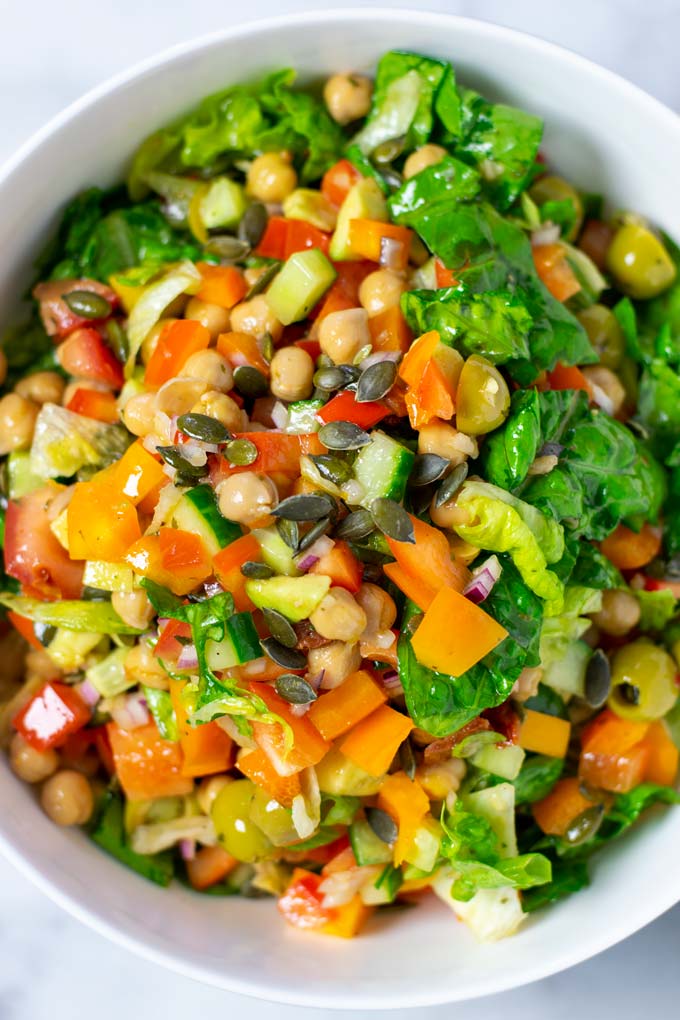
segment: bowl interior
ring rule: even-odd
[[[452,60],[460,80],[546,117],[544,149],[552,164],[586,190],[605,193],[614,204],[634,208],[680,236],[680,210],[675,169],[680,163],[680,123],[670,112],[623,81],[568,52],[508,30],[470,20],[398,10],[341,12],[265,22],[181,48],[101,89],[47,129],[19,155],[0,182],[0,246],[12,256],[0,262],[0,307],[7,316],[31,277],[31,262],[56,222],[62,205],[81,188],[120,181],[129,155],[144,136],[210,92],[281,66],[294,66],[306,80],[340,69],[370,70],[385,49],[406,48]],[[673,866],[680,841],[680,812],[659,815],[605,855],[596,865],[592,887],[531,921],[515,937],[493,947],[477,945],[447,908],[432,898],[415,910],[394,911],[373,923],[366,937],[353,941],[319,938],[285,928],[272,903],[197,896],[178,886],[161,891],[108,858],[79,834],[54,828],[2,760],[0,764],[0,843],[10,858],[65,907],[112,938],[181,972],[232,990],[287,1002],[328,1007],[402,1007],[466,999],[525,983],[582,960],[635,930],[680,899],[680,872]]]

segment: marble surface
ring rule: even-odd
[[[75,1020],[96,1015],[98,1020],[115,1020],[161,1012],[165,1020],[224,1015],[246,1020],[293,1020],[301,1015],[298,1009],[254,1002],[202,986],[143,962],[78,924],[46,899],[6,863],[0,861],[0,1020]],[[1,0],[3,57],[0,67],[0,162],[55,112],[112,73],[163,48],[233,22],[232,0],[203,0],[199,6],[177,0],[116,0],[115,4],[93,5],[89,0],[33,1]],[[599,1020],[636,1020],[643,1015],[676,1016],[680,985],[677,962],[680,921],[680,905],[643,931],[608,952],[568,972],[518,991],[454,1007],[399,1012],[405,1020],[437,1020],[455,1014],[459,1020],[487,1020],[544,1017],[553,1020],[596,1014]],[[547,0],[430,0],[422,6],[473,16],[523,29],[568,46],[626,76],[676,109],[680,109],[680,82],[675,41],[680,31],[680,4],[673,0],[570,0],[569,5]],[[247,7],[250,19],[313,7],[311,2],[251,0]],[[328,1013],[309,1009],[308,1019],[382,1017],[388,1014]],[[414,6],[413,2],[392,0],[392,6]]]

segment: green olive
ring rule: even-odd
[[[227,784],[216,797],[211,810],[211,815],[219,841],[226,851],[238,860],[249,863],[266,856],[272,847],[271,842],[251,819],[251,806],[257,789],[249,779],[243,779]]]
[[[284,846],[296,841],[299,837],[293,825],[291,810],[284,807],[261,788],[257,788],[253,797],[250,809],[250,818],[255,824],[275,846]]]
[[[578,193],[571,184],[559,176],[547,174],[543,176],[536,181],[529,190],[529,195],[538,206],[542,206],[545,202],[554,202],[569,201],[574,205],[575,217],[574,222],[565,235],[566,241],[572,241],[577,237],[582,223],[584,214],[582,201]]]
[[[647,227],[634,223],[627,223],[618,228],[607,253],[607,267],[614,277],[617,284],[624,292],[637,299],[648,299],[656,296],[668,288],[676,278],[676,268],[668,252],[662,242]]]
[[[614,371],[618,369],[620,365],[625,352],[625,343],[622,331],[617,319],[610,309],[600,304],[595,304],[578,313],[577,317],[587,332],[590,341],[600,358],[601,363],[606,367]]]
[[[674,705],[678,696],[678,688],[675,682],[676,674],[676,663],[666,651],[646,640],[640,639],[617,650],[612,662],[612,692],[609,699],[609,707],[622,718],[638,721],[651,721],[663,717]]]
[[[638,402],[639,386],[639,367],[636,361],[628,356],[624,356],[617,370],[617,374],[624,387],[630,405],[636,406]]]
[[[469,434],[476,435],[488,433],[502,424],[508,415],[510,400],[508,387],[502,375],[490,362],[478,355],[473,355],[466,360],[460,375],[456,398],[456,424],[458,429]]]

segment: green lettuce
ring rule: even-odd
[[[636,590],[632,591],[640,606],[641,613],[638,628],[643,631],[662,632],[676,613],[677,599],[671,590],[662,590],[655,591]]]
[[[523,763],[519,773],[513,782],[515,789],[515,800],[517,804],[528,804],[536,802],[546,797],[562,774],[564,763],[563,759],[536,754],[528,756]]]
[[[124,825],[124,810],[122,796],[110,790],[104,794],[96,812],[94,824],[90,830],[90,838],[104,850],[125,865],[147,879],[161,886],[165,887],[169,885],[174,875],[174,862],[172,852],[166,851],[149,855],[139,854],[132,850],[127,841]]]
[[[59,628],[94,634],[117,634],[138,635],[140,631],[123,622],[108,601],[64,600],[57,602],[48,602],[4,592],[0,594],[0,605],[35,622]]]

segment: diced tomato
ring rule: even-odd
[[[306,221],[285,218],[278,216],[270,216],[264,234],[254,253],[260,257],[276,259],[282,261],[288,258],[293,254],[311,248],[317,248],[327,254],[329,243],[329,235]]]
[[[190,624],[177,620],[171,619],[166,622],[161,631],[154,651],[156,656],[166,661],[174,661],[179,657],[182,647],[181,639],[190,640],[192,635]]]
[[[578,246],[595,264],[601,270],[605,270],[607,252],[614,235],[614,230],[610,225],[600,220],[590,219],[585,224],[578,241]]]
[[[313,339],[306,338],[294,341],[294,345],[306,351],[315,362],[321,353],[321,348],[319,342]]]
[[[363,567],[351,551],[346,542],[337,539],[332,549],[318,560],[310,569],[309,573],[315,573],[331,577],[332,585],[342,587],[353,593],[357,592],[361,586],[363,571]]]
[[[646,591],[656,591],[667,590],[671,592],[676,599],[680,599],[680,581],[674,581],[645,577],[644,584]]]
[[[317,929],[332,921],[333,911],[324,909],[322,905],[323,896],[319,891],[319,886],[322,880],[320,876],[303,869],[295,869],[291,883],[278,901],[278,909],[285,919],[291,926],[301,929]]]
[[[99,381],[118,389],[122,387],[124,379],[122,366],[97,330],[90,327],[81,327],[72,332],[58,347],[57,356],[62,368],[72,376]]]
[[[581,286],[572,269],[567,259],[563,245],[558,243],[533,246],[532,250],[533,260],[538,276],[550,292],[557,300],[564,302],[581,290]]]
[[[295,797],[301,793],[301,785],[298,772],[284,778],[277,773],[265,752],[258,748],[238,757],[237,768],[254,783],[267,791],[268,795],[284,806],[290,808]]]
[[[548,375],[549,388],[552,390],[583,390],[588,396],[590,400],[593,394],[592,387],[583,373],[577,366],[567,366],[559,362],[555,367]]]
[[[306,716],[295,716],[291,710],[291,706],[266,683],[251,683],[251,690],[264,701],[270,712],[275,713],[288,725],[293,735],[293,747],[286,747],[284,728],[279,724],[252,722],[254,738],[265,753],[280,776],[288,776],[310,766],[317,764],[330,748],[330,744],[324,740]]]
[[[272,432],[235,433],[237,438],[244,438],[249,440],[257,447],[258,453],[257,459],[247,466],[238,466],[232,465],[222,457],[212,459],[211,480],[215,485],[227,476],[245,471],[253,471],[269,474],[278,472],[297,477],[300,471],[300,457],[304,455],[312,455],[324,453],[326,449],[321,443],[316,433],[298,435]]]
[[[238,866],[238,861],[219,846],[206,846],[198,850],[193,859],[187,861],[187,876],[192,887],[199,891],[210,887],[221,881]]]
[[[109,483],[108,479],[99,481],[95,478],[88,482],[77,483],[68,510],[68,541],[71,555],[76,558],[119,562],[133,543],[140,538],[141,532],[136,509],[131,500],[121,493],[117,485]]]
[[[321,192],[332,204],[339,207],[343,202],[351,188],[361,179],[362,175],[347,159],[341,159],[324,174],[321,184]]]
[[[115,395],[111,392],[78,387],[66,406],[67,410],[80,415],[109,424],[113,424],[119,421],[120,416],[118,410]]]
[[[91,712],[89,707],[72,687],[57,681],[52,681],[45,684],[23,708],[13,720],[13,726],[23,737],[29,745],[40,751],[61,746],[69,736],[84,727],[90,719]]]
[[[372,427],[391,413],[384,403],[378,401],[358,402],[354,394],[347,389],[339,393],[317,412],[317,416],[325,423],[336,421],[351,421],[363,429]]]
[[[117,294],[106,285],[92,279],[65,279],[42,282],[33,289],[33,295],[38,302],[41,319],[48,335],[62,339],[75,329],[84,326],[91,326],[93,320],[82,317],[72,311],[63,299],[63,295],[75,290],[89,291],[105,298],[114,310],[118,304]]]
[[[72,560],[50,529],[50,506],[62,490],[57,485],[48,485],[24,496],[17,502],[9,501],[6,513],[4,548],[6,573],[24,585],[38,597],[50,599],[79,599],[82,589],[83,564]]]
[[[233,742],[215,720],[195,726],[190,724],[181,695],[186,681],[172,677],[170,681],[170,692],[179,732],[183,758],[181,771],[184,776],[199,777],[224,772],[232,767],[234,756]]]
[[[261,562],[261,552],[259,544],[253,535],[249,534],[231,543],[219,552],[213,559],[213,567],[215,575],[224,589],[232,594],[236,610],[240,612],[251,610],[255,608],[247,594],[245,588],[246,579],[241,572],[241,566],[248,561]]]
[[[212,567],[209,555],[200,536],[194,533],[168,527],[161,527],[159,531],[159,545],[162,568],[178,577],[185,577],[195,579],[197,584],[211,575]]]
[[[217,349],[220,354],[227,359],[234,368],[244,365],[248,365],[255,368],[267,377],[269,376],[269,366],[259,348],[256,337],[250,334],[232,331],[219,335],[217,343]],[[236,398],[237,394],[232,393],[232,398]]]
[[[189,569],[187,571],[169,570],[163,567],[160,545],[160,539],[158,535],[145,535],[133,543],[128,549],[123,558],[124,562],[128,563],[136,573],[170,589],[173,593],[180,596],[189,594],[205,577],[202,571],[197,569],[196,573]]]

